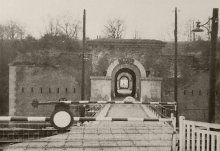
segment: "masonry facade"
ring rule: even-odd
[[[88,45],[93,57],[92,60],[91,86],[91,99],[104,99],[111,100],[121,95],[118,92],[120,89],[119,85],[121,77],[128,79],[128,83],[133,86],[128,87],[131,92],[130,96],[134,97],[138,101],[148,101],[152,99],[159,100],[161,99],[161,82],[162,78],[157,74],[156,76],[156,71],[159,65],[159,60],[161,56],[161,49],[165,46],[165,42],[154,40],[114,40],[96,39],[98,40],[89,41]],[[152,58],[157,58],[153,62]],[[148,63],[151,59],[152,63]]]
[[[87,58],[85,65],[85,99],[90,100],[106,100],[110,101],[121,97],[130,96],[134,97],[137,101],[173,101],[174,73],[174,44],[155,40],[100,39],[88,41],[86,50]],[[56,101],[63,97],[69,100],[80,100],[81,91],[81,61],[79,54],[68,52],[68,53],[61,50],[49,50],[46,56],[43,60],[39,61],[40,55],[36,55],[34,60],[31,55],[25,57],[30,59],[20,59],[20,61],[15,61],[9,66],[10,70],[10,96],[9,105],[10,115],[49,115],[53,109],[49,107],[41,107],[35,110],[31,106],[32,99],[38,99],[41,101]],[[208,59],[207,59],[209,48],[208,44],[204,42],[193,42],[191,43],[179,43],[178,62],[178,87],[179,115],[184,115],[187,119],[203,121],[207,121],[208,113],[208,98],[209,78]],[[219,79],[217,80],[216,101],[216,118],[219,119],[220,112],[219,109]],[[44,62],[47,59],[47,63],[39,64],[39,62]]]

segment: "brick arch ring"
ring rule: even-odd
[[[136,66],[138,66],[136,67],[140,70],[141,76],[142,77],[146,77],[146,71],[143,65],[138,61],[134,59],[134,63],[132,63]],[[107,70],[106,78],[107,77],[111,77],[112,73],[114,69],[119,63],[118,59],[119,60],[118,58],[117,60],[116,60],[112,63],[110,65]]]

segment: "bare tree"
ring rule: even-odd
[[[10,20],[11,21],[7,21],[4,25],[0,25],[0,34],[1,38],[6,39],[12,40],[17,39],[23,39],[25,34],[25,32],[24,27],[17,22]]]
[[[67,15],[64,16],[60,18],[62,19],[59,20],[59,24],[60,30],[62,33],[63,34],[67,36],[68,38],[73,39],[78,39],[79,33],[82,30],[81,23],[79,20],[75,19],[72,18],[74,17]]]
[[[133,37],[133,39],[141,39],[141,36],[140,31],[139,31],[136,29],[135,29]]]
[[[47,35],[54,36],[58,36],[60,34],[59,23],[59,19],[58,18],[54,18],[50,16],[49,15],[45,21],[44,19],[45,25],[45,30]]]
[[[104,29],[105,27],[104,32],[103,30],[105,36],[109,38],[116,38],[120,39],[121,38],[125,35],[126,29],[125,21],[119,18],[111,20],[109,20],[107,22],[105,26],[104,24]]]
[[[67,38],[72,39],[78,39],[79,33],[80,32],[82,28],[81,26],[81,22],[79,20],[75,19],[70,15],[67,14],[60,17],[52,18],[54,17],[49,16],[45,22],[45,30],[47,35],[54,36],[61,36],[65,35]]]

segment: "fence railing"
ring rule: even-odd
[[[208,123],[185,120],[185,117],[181,116],[180,115],[179,122],[179,131],[180,129],[179,136],[179,143],[180,151],[186,151],[184,150],[191,151],[220,151],[220,124]]]
[[[150,110],[154,112],[157,116],[158,117],[164,118],[173,117],[171,116],[175,115],[176,111],[176,106],[175,104],[171,105],[163,105],[159,104],[157,105],[153,105],[149,106]]]

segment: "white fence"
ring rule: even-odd
[[[179,122],[179,126],[180,130],[179,137],[180,144],[179,142],[180,151],[220,151],[220,124],[216,124],[210,123],[200,122],[185,120],[185,117],[181,116],[180,115]]]

